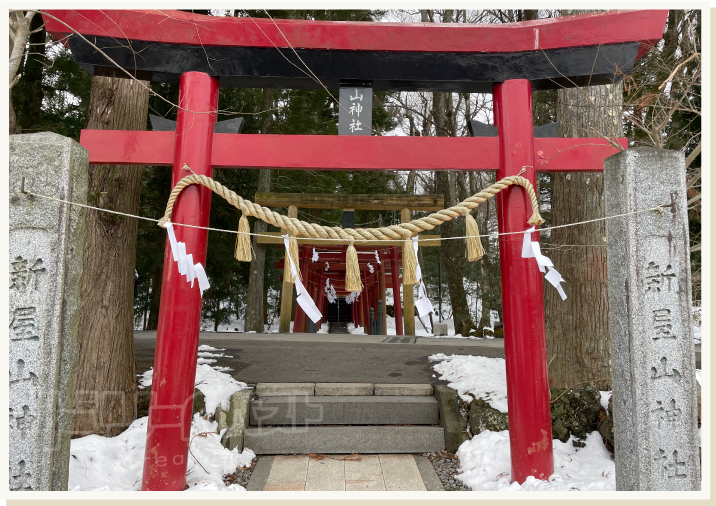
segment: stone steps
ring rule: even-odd
[[[244,433],[244,446],[250,448],[258,455],[319,453],[324,454],[347,454],[356,453],[369,454],[434,452],[445,448],[444,429],[439,426],[343,426],[341,427],[279,427],[267,428],[248,427]]]
[[[244,445],[259,454],[323,453],[327,454],[374,453],[417,453],[438,451],[445,448],[444,428],[440,426],[439,406],[431,385],[382,384],[308,383],[276,384],[258,383],[255,390],[256,395],[249,408],[249,425],[244,432]]]
[[[437,425],[439,421],[438,401],[432,396],[273,396],[261,398],[251,403],[250,426],[294,425],[298,426],[315,425],[397,425],[401,424],[420,425]]]

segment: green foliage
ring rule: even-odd
[[[44,46],[33,46],[32,52],[37,54],[30,55],[30,60],[25,66],[21,67],[20,72],[27,68],[18,84],[13,89],[13,103],[18,115],[18,123],[25,132],[50,131],[78,140],[80,132],[87,122],[91,77],[75,63],[69,50],[60,44],[50,41]],[[42,101],[42,107],[37,108],[36,100]]]

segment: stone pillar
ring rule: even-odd
[[[609,286],[609,325],[611,342],[616,478],[617,490],[700,490],[700,483],[694,343],[691,322],[691,283],[684,156],[681,152],[635,147],[605,160],[605,186],[607,215],[615,215],[633,212],[661,205],[665,212],[650,211],[606,220]]]
[[[9,364],[10,374],[9,397],[9,451],[10,467],[9,490],[67,490],[75,374],[78,354],[78,310],[84,236],[84,208],[19,193],[23,176],[25,190],[74,202],[87,203],[88,152],[75,141],[52,132],[9,136],[9,274]]]

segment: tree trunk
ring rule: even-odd
[[[455,332],[457,334],[468,335],[475,327],[471,318],[464,288],[463,279],[464,275],[462,261],[464,256],[463,241],[447,240],[441,242],[442,257],[445,267],[446,279],[452,308]],[[450,93],[432,93],[432,109],[431,113],[436,136],[457,136],[457,120]],[[435,175],[436,187],[436,193],[444,195],[445,207],[456,204],[456,176],[446,171],[437,171]],[[448,238],[457,235],[456,219],[440,224],[440,233],[443,238]],[[443,10],[441,22],[448,23],[453,21],[454,10]],[[421,10],[421,18],[423,22],[434,21],[433,11]]]
[[[475,327],[471,318],[463,283],[463,269],[462,260],[464,256],[462,240],[447,240],[441,242],[442,255],[445,268],[446,278],[453,314],[454,326],[456,334],[468,335]],[[451,95],[446,93],[433,93],[433,120],[435,124],[436,136],[449,136],[454,132],[453,117],[451,106]],[[446,171],[438,171],[435,176],[437,193],[444,195],[445,205],[447,207],[456,204],[455,191],[455,176]],[[457,235],[456,219],[440,224],[440,230],[442,238],[449,238]]]
[[[163,273],[163,262],[159,262],[156,267],[152,281],[152,286],[151,301],[149,315],[146,327],[146,330],[157,330],[158,326],[161,292]],[[165,238],[161,237],[160,245],[158,246],[162,251],[165,246]]]
[[[86,215],[86,224],[78,340],[79,344],[79,360],[76,379],[75,406],[72,431],[75,438],[91,433],[112,436],[119,434],[135,419],[136,374],[133,335],[133,290],[137,232],[137,220],[108,214],[89,209]],[[93,77],[89,108],[88,129],[118,130],[146,130],[149,90],[134,80]],[[89,170],[88,204],[131,214],[138,213],[143,167],[94,165]]]
[[[257,243],[257,237],[253,236],[251,240],[253,250],[255,255],[251,262],[244,331],[254,331],[258,333],[265,333],[264,325],[266,312],[266,292],[264,289],[266,245]],[[262,169],[259,173],[257,192],[270,192],[271,173],[270,169]],[[262,110],[267,110],[273,108],[274,98],[274,89],[263,89]],[[266,134],[270,131],[273,120],[273,112],[267,112],[263,119],[261,133]],[[266,232],[267,224],[257,218],[254,225],[254,233],[260,233]]]
[[[610,368],[610,345],[608,329],[608,308],[605,222],[601,221],[583,225],[556,229],[551,232],[548,254],[566,282],[564,288],[569,298],[563,302],[552,285],[545,283],[545,314],[548,358],[554,356],[549,369],[549,385],[566,388],[585,381],[607,378],[596,383],[599,389],[606,390],[611,389]],[[557,117],[560,122],[560,137],[597,137],[595,131],[610,138],[623,135],[622,121],[622,84],[559,90]],[[555,173],[551,201],[553,226],[605,217],[604,182],[602,173],[575,173]]]

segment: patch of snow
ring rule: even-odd
[[[611,396],[612,392],[613,391],[600,391],[600,397],[601,395],[600,402],[601,406],[604,408],[608,415],[609,411],[608,410],[608,405],[609,397]]]
[[[197,364],[200,365],[205,364],[209,364],[216,363],[217,361],[213,359],[202,358],[198,358],[197,360]]]
[[[597,431],[587,435],[584,448],[576,448],[572,446],[573,436],[565,443],[553,439],[554,465],[555,472],[547,481],[539,480],[531,476],[527,478],[523,484],[511,483],[511,469],[509,431],[496,432],[484,431],[471,439],[462,443],[457,452],[463,473],[455,476],[473,490],[488,491],[568,491],[572,490],[591,491],[616,491],[615,474],[615,465],[608,450],[604,446],[601,436]]]
[[[448,382],[448,387],[455,389],[464,401],[481,398],[494,408],[504,413],[508,413],[505,360],[501,358],[491,358],[476,356],[453,355],[449,356],[441,353],[427,357],[430,360],[439,362],[432,367],[440,375],[439,379]]]
[[[199,358],[197,362],[198,364],[196,371],[195,386],[205,395],[205,400],[206,412],[213,415],[216,407],[221,402],[221,410],[228,410],[230,397],[234,392],[248,388],[245,383],[237,381],[230,375],[224,373],[233,369],[226,367],[213,367],[201,361],[215,362],[215,360]],[[144,389],[152,384],[153,367],[141,374],[139,389]]]
[[[201,345],[198,347],[198,351],[200,352],[217,351],[225,351],[225,349],[221,349],[215,348],[211,346],[207,345]]]
[[[248,388],[246,384],[238,381],[229,375],[218,371],[207,365],[199,365],[197,368],[195,384],[196,388],[202,392],[205,398],[206,413],[213,415],[216,407],[221,403],[221,410],[228,410],[229,406],[229,399],[232,394],[238,391]]]
[[[68,489],[72,491],[137,491],[141,489],[148,416],[134,421],[122,434],[111,438],[94,435],[71,440]],[[228,450],[221,445],[216,422],[205,420],[197,413],[193,417],[190,438],[190,452],[188,456],[187,481],[189,491],[206,490],[231,491],[241,491],[246,490],[239,485],[224,486],[223,479],[224,474],[233,473],[237,468],[248,466],[255,457],[253,450],[245,449],[239,454],[238,449]]]
[[[699,385],[702,385],[702,373],[700,369],[695,369],[695,374],[697,382],[698,380]]]
[[[152,382],[153,368],[150,368],[150,369],[146,371],[140,375],[139,385],[139,389],[144,389],[149,386],[151,386]]]
[[[197,356],[202,358],[219,357],[223,357],[234,358],[223,353],[215,354],[208,352],[199,352]]]
[[[353,322],[349,322],[348,324],[347,322],[347,329],[350,335],[351,334],[356,334],[365,335],[365,333],[364,328],[360,326],[356,327]]]

